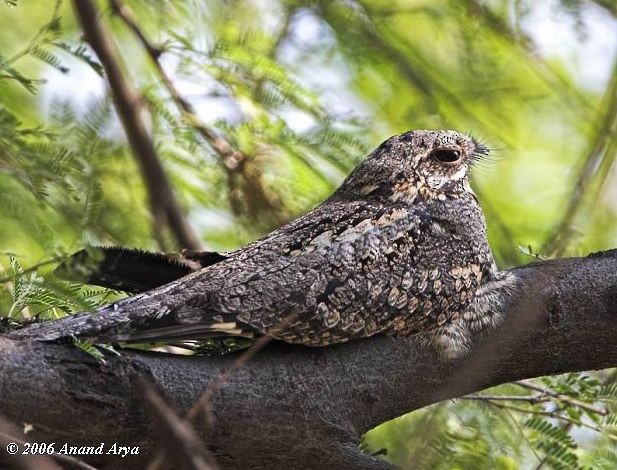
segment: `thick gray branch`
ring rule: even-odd
[[[384,464],[357,451],[358,438],[367,430],[384,421],[435,402],[510,381],[549,374],[617,366],[617,249],[593,256],[539,263],[515,270],[522,283],[502,327],[476,343],[471,356],[460,362],[450,362],[433,356],[416,337],[408,339],[377,337],[338,346],[314,349],[274,345],[259,353],[245,368],[236,372],[217,394],[214,403],[215,429],[197,428],[222,468],[386,468]],[[141,352],[127,352],[103,366],[72,346],[13,341],[0,337],[0,412],[17,424],[31,423],[35,430],[27,436],[36,441],[90,445],[105,441],[140,447],[140,456],[122,459],[110,456],[86,460],[104,468],[126,468],[129,463],[144,465],[155,454],[157,433],[133,383],[136,376],[145,376],[157,384],[180,410],[187,410],[223,369],[231,366],[236,357],[183,357]]]

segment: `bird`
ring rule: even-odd
[[[91,311],[79,313],[54,321],[37,323],[13,332],[11,337],[51,342],[75,337],[96,343],[151,343],[186,341],[217,337],[257,338],[266,335],[277,341],[315,347],[332,345],[379,334],[397,337],[419,336],[446,357],[459,357],[469,349],[473,333],[496,326],[503,315],[505,299],[515,283],[514,275],[498,270],[488,242],[484,215],[469,182],[469,168],[490,154],[487,146],[468,135],[450,130],[414,130],[390,137],[369,154],[325,201],[307,213],[242,248],[227,253],[191,252],[176,256],[150,254],[134,250],[108,248],[103,251],[104,261],[98,275],[90,278],[91,282],[123,288],[137,294]]]

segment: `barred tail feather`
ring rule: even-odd
[[[40,341],[55,341],[74,337],[82,339],[95,340],[105,335],[105,330],[112,329],[116,332],[120,332],[129,328],[130,319],[127,313],[120,310],[114,310],[114,304],[102,308],[94,312],[86,312],[74,314],[55,321],[39,323],[11,332],[7,336],[11,338],[20,339],[30,339]]]
[[[125,304],[119,303],[106,306],[92,313],[79,313],[54,321],[35,324],[9,333],[8,337],[16,339],[29,339],[39,341],[59,341],[74,338],[91,341],[95,343],[153,343],[235,336],[236,337],[253,338],[258,332],[250,326],[236,322],[220,322],[214,321],[195,324],[179,323],[175,320],[175,315],[148,316],[136,319],[134,308],[124,308]]]

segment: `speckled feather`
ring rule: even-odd
[[[467,180],[467,168],[487,150],[468,136],[452,131],[414,131],[389,138],[359,165],[332,196],[314,210],[249,245],[227,255],[226,259],[158,288],[106,306],[93,313],[82,313],[51,323],[34,325],[13,335],[51,341],[72,335],[100,342],[112,341],[127,342],[184,340],[217,335],[253,336],[267,333],[280,340],[312,346],[322,346],[380,333],[405,336],[423,333],[450,355],[465,347],[470,331],[495,323],[499,315],[499,296],[493,295],[494,289],[509,283],[497,270],[487,241],[484,216]]]

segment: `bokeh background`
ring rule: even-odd
[[[104,0],[97,5],[116,45],[128,80],[139,89],[145,119],[159,157],[182,208],[201,244],[208,249],[230,250],[255,239],[309,209],[327,197],[362,158],[388,136],[416,128],[449,128],[467,132],[489,144],[493,156],[474,167],[472,178],[488,220],[490,241],[501,268],[545,258],[582,255],[617,246],[617,4],[614,0],[312,0],[209,0],[205,1],[127,0],[138,27],[157,49],[159,63],[184,100],[195,109],[193,117],[182,112],[135,34]],[[91,244],[121,245],[168,251],[182,249],[172,230],[152,218],[145,184],[115,112],[97,56],[85,44],[69,2],[2,0],[0,4],[0,311],[5,324],[34,316],[55,317],[94,306],[119,294],[56,281],[49,272],[65,255]],[[407,468],[617,468],[617,418],[597,416],[556,399],[534,404],[523,399],[513,408],[499,407],[489,400],[460,400],[433,406],[384,425],[366,435],[365,448]],[[538,380],[547,390],[579,396],[591,402],[608,399],[612,410],[617,389],[613,370]],[[242,155],[242,165],[232,165],[198,129],[206,125]],[[485,393],[530,396],[531,390],[510,384]]]

